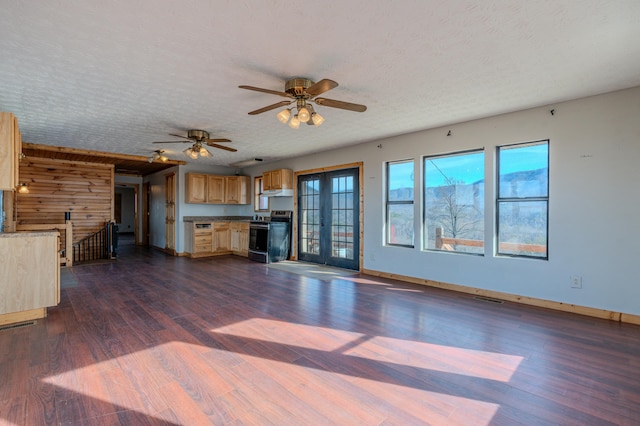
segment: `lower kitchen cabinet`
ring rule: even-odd
[[[230,253],[231,239],[229,222],[213,222],[213,253],[218,254],[225,254]]]
[[[249,223],[237,221],[215,221],[213,222],[185,222],[185,254],[193,258],[227,254],[231,254],[248,257]]]
[[[233,254],[241,256],[248,257],[249,224],[250,223],[244,222],[230,222],[231,240],[231,250]]]

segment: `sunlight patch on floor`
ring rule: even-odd
[[[329,328],[259,318],[255,318],[228,325],[212,330],[213,332],[289,346],[293,348],[299,348],[330,352],[336,351],[342,348],[349,348],[339,353],[351,356],[414,368],[475,377],[503,382],[509,382],[524,357],[492,352],[447,346],[381,336],[369,336],[363,340],[364,334]],[[358,344],[348,345],[354,341]]]

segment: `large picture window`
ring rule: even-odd
[[[388,162],[386,173],[387,180],[386,207],[386,243],[389,245],[394,245],[410,247],[414,247],[414,164],[413,160],[407,160],[403,161]]]
[[[462,253],[484,254],[484,151],[472,151],[424,158],[424,248],[431,250],[438,250]]]
[[[498,147],[497,155],[498,163],[497,231],[498,244],[497,249],[497,254],[502,255],[530,257],[548,259],[548,232],[549,144],[547,140],[538,142]]]

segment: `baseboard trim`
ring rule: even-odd
[[[43,318],[47,316],[47,308],[38,308],[36,309],[28,310],[19,312],[9,313],[0,315],[0,326],[10,324],[38,319]]]
[[[361,273],[379,277],[391,279],[464,293],[487,297],[539,307],[604,319],[626,323],[640,325],[640,315],[631,314],[612,311],[553,301],[488,290],[430,280],[362,268]]]

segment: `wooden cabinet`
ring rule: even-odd
[[[225,177],[216,175],[207,175],[207,198],[206,202],[214,204],[224,204],[226,192],[225,191]]]
[[[292,189],[293,177],[293,173],[291,169],[279,169],[275,170],[263,172],[263,190],[271,190]]]
[[[225,204],[249,204],[248,191],[250,184],[250,178],[247,176],[225,176]]]
[[[188,203],[207,203],[207,174],[186,173],[186,190],[185,201]]]
[[[249,222],[223,221],[216,221],[214,222],[185,222],[185,251],[188,256],[193,258],[211,256],[226,254],[232,254],[248,257]]]
[[[277,170],[263,172],[263,189],[267,190],[292,189],[293,173],[291,169],[279,169]]]
[[[185,200],[187,203],[206,204],[249,204],[248,190],[250,181],[248,176],[229,176],[213,175],[198,173],[186,173],[186,191]]]
[[[213,225],[209,222],[193,222],[185,224],[185,250],[190,257],[200,257],[213,255]]]
[[[229,222],[214,222],[213,235],[213,252],[217,254],[225,254],[230,252],[230,226]]]
[[[4,112],[0,112],[0,190],[15,190],[19,182],[19,161],[22,149],[21,146],[22,142],[17,119],[12,113]]]
[[[0,325],[46,317],[46,308],[57,305],[60,300],[60,261],[58,253],[59,245],[59,233],[50,231],[42,232],[35,232],[0,233],[0,274],[3,283],[0,287]]]
[[[231,240],[231,250],[233,254],[246,257],[248,256],[249,228],[249,223],[245,222],[230,222]]]

